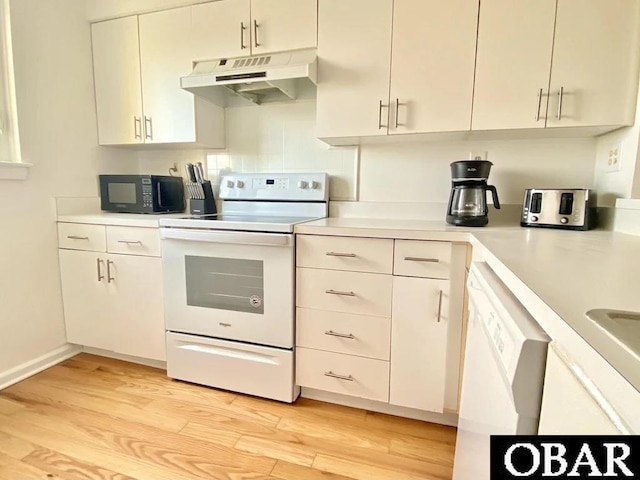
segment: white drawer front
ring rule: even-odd
[[[109,253],[127,254],[149,256],[161,256],[161,243],[159,229],[155,228],[125,227],[115,226],[108,226],[106,231],[107,233],[107,247]]]
[[[350,314],[298,308],[296,317],[297,327],[297,346],[333,352],[385,360],[390,360],[390,342],[391,322],[389,318]]]
[[[347,355],[304,348],[297,348],[296,357],[296,382],[299,386],[312,388],[384,402],[388,402],[389,396],[389,362]]]
[[[394,275],[405,276],[441,279],[450,279],[452,247],[450,242],[395,240],[394,267]]]
[[[223,389],[288,402],[294,401],[293,351],[232,342],[204,337],[167,332],[167,375],[172,378]]]
[[[391,274],[393,266],[393,239],[380,239],[326,236],[303,235],[297,235],[297,266],[337,270]]]
[[[301,268],[297,268],[297,306],[315,309],[391,318],[392,281],[392,276],[387,275]]]
[[[100,252],[106,252],[106,241],[105,226],[101,225],[80,224],[70,223],[58,223],[58,230],[59,248],[66,249],[80,250]]]

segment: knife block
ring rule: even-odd
[[[218,213],[212,187],[210,180],[205,182],[198,184],[201,188],[201,195],[196,198],[192,196],[190,199],[190,215],[209,215]]]

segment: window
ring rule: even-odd
[[[26,178],[26,164],[21,163],[21,159],[17,117],[13,65],[9,7],[9,0],[0,0],[0,179],[19,179]]]

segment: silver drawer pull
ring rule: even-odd
[[[84,236],[80,236],[71,235],[67,236],[68,239],[77,240],[89,240],[89,237]]]
[[[353,253],[349,253],[331,252],[326,252],[326,256],[343,257],[353,258],[357,257],[357,255]]]
[[[327,294],[337,295],[346,296],[350,296],[352,297],[357,295],[355,293],[351,291],[347,292],[341,291],[337,291],[332,289],[324,291]]]
[[[412,257],[410,257],[410,256],[408,257],[404,257],[405,262],[406,261],[423,262],[434,263],[439,263],[440,261],[439,259],[435,258]]]
[[[138,240],[138,241],[119,240],[118,240],[117,242],[120,243],[128,245],[134,245],[136,244],[142,246],[142,242]]]
[[[351,339],[355,339],[355,337],[352,333],[346,334],[334,332],[331,330],[325,332],[325,335],[338,337],[343,338]]]
[[[343,380],[349,381],[353,381],[356,379],[351,375],[345,376],[333,373],[334,372],[330,371],[324,373],[325,376]]]
[[[438,311],[437,322],[440,323],[441,321],[442,313],[443,293],[444,293],[443,290],[440,290],[439,295],[438,307]]]

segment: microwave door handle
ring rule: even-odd
[[[494,207],[497,209],[501,208],[500,204],[496,187],[492,185],[487,185],[486,190],[491,191],[493,200]]]
[[[165,207],[162,200],[162,194],[160,182],[159,180],[156,184],[157,197],[157,201],[158,205],[161,209],[165,208]]]

